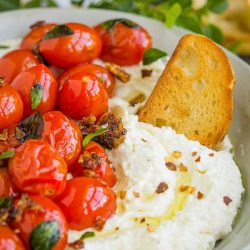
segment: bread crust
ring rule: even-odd
[[[235,79],[231,65],[226,55],[222,49],[211,40],[204,36],[189,34],[181,38],[173,54],[146,103],[139,114],[139,121],[151,124],[155,126],[171,126],[178,133],[186,135],[187,139],[197,140],[202,144],[211,147],[215,146],[223,139],[227,132],[232,118],[233,104],[232,95]]]

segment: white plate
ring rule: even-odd
[[[233,231],[229,236],[218,244],[216,250],[250,250],[250,200],[248,194],[250,194],[250,189],[249,185],[250,181],[250,67],[243,61],[232,53],[226,51],[233,65],[237,81],[234,94],[234,114],[233,121],[230,132],[230,136],[235,148],[235,159],[241,171],[246,191],[246,196],[240,213],[235,223]],[[166,51],[171,54],[181,36],[188,32],[179,28],[175,28],[170,30],[166,29],[164,25],[157,21],[139,16],[125,13],[103,10],[65,9],[29,9],[26,10],[7,12],[0,14],[0,41],[21,37],[28,31],[30,25],[39,20],[45,20],[49,22],[57,22],[61,23],[68,22],[80,22],[93,25],[108,19],[126,17],[142,25],[149,31],[153,38],[153,45]]]

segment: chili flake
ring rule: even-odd
[[[161,182],[158,186],[156,190],[156,193],[161,194],[159,193],[164,193],[168,188],[168,187],[167,183],[163,182]]]
[[[224,196],[223,199],[224,203],[228,206],[232,201],[232,199],[230,197],[226,196]]]

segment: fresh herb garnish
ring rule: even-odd
[[[135,23],[130,20],[123,18],[119,19],[114,19],[106,21],[101,24],[103,28],[107,30],[108,31],[112,31],[116,25],[117,23],[121,23],[126,26],[130,28],[137,29],[135,28],[139,28],[139,26]]]
[[[78,7],[82,6],[82,5],[84,1],[85,0],[71,0],[71,4],[72,4]]]
[[[55,245],[56,245],[60,238],[60,231],[58,223],[55,221],[48,221],[40,223],[37,227],[36,226],[33,230],[30,236],[29,242],[29,246],[31,250],[52,250]]]
[[[37,108],[41,102],[42,101],[43,93],[43,88],[40,82],[37,81],[36,76],[35,78],[35,84],[31,89],[30,95],[31,107],[33,110]]]
[[[94,237],[95,236],[95,232],[88,231],[84,233],[83,234],[80,238],[80,240],[85,240],[83,239]]]
[[[102,128],[96,131],[97,132],[89,133],[88,136],[87,134],[83,140],[82,144],[84,149],[90,141],[94,138],[103,134],[109,130],[108,128]]]
[[[42,116],[39,110],[38,111],[27,118],[20,122],[16,128],[16,137],[19,142],[22,143],[29,139],[39,139],[41,136],[43,129],[44,125],[44,121]]]
[[[42,40],[48,40],[61,37],[69,36],[74,34],[74,32],[71,28],[66,25],[58,25],[56,26],[47,32],[44,36]]]
[[[6,159],[11,158],[13,157],[15,153],[14,150],[10,150],[6,151],[0,154],[0,160],[2,160]]]
[[[216,26],[212,24],[208,24],[204,29],[203,34],[204,32],[204,36],[205,35],[213,40],[219,44],[221,44],[223,40],[223,35],[220,29]]]
[[[6,49],[11,47],[8,45],[0,45],[0,49]]]
[[[143,65],[148,65],[154,62],[163,57],[167,56],[167,53],[158,49],[154,48],[150,48],[148,49],[144,52],[143,59]]]
[[[7,208],[11,206],[13,201],[13,200],[14,199],[9,196],[2,196],[0,199],[0,209],[5,208]]]

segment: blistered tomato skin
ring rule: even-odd
[[[19,122],[22,118],[23,114],[23,102],[20,95],[16,89],[9,85],[7,85],[1,86],[1,82],[0,84],[0,130],[4,129],[14,124]]]
[[[50,198],[53,198],[61,194],[64,190],[66,186],[67,165],[64,160],[55,149],[46,142],[39,140],[28,140],[16,149],[15,155],[10,159],[8,167],[8,171],[14,184],[18,191],[27,193],[32,194],[41,194]]]
[[[62,73],[58,79],[59,90],[67,80],[68,79],[73,75],[77,73],[81,73],[81,72],[94,74],[96,76],[100,79],[103,84],[104,87],[107,92],[108,96],[111,97],[114,95],[115,85],[115,79],[113,75],[105,68],[101,66],[93,64],[79,64],[75,66]]]
[[[108,111],[108,97],[105,89],[99,79],[95,75],[87,73],[78,73],[68,78],[68,79],[64,84],[59,94],[59,100],[58,104],[60,111],[74,119],[79,120],[90,115],[96,116],[97,118]]]
[[[12,81],[11,86],[18,90],[22,98],[24,106],[24,111],[23,118],[25,118],[36,112],[38,109],[42,113],[44,113],[55,109],[56,103],[57,102],[58,88],[57,82],[54,76],[50,70],[43,64],[39,64],[39,65],[32,67],[27,70],[22,72]],[[43,92],[42,95],[42,99],[40,103],[36,109],[32,109],[31,102],[31,91],[32,87],[36,85],[37,81],[40,85],[41,84]]]
[[[64,114],[59,111],[51,111],[43,115],[44,123],[44,127],[42,135],[42,139],[48,142],[51,146],[55,148],[58,152],[64,159],[68,166],[70,172],[70,166],[77,161],[81,150],[82,139],[82,135],[81,131],[77,125],[72,121],[67,118]]]
[[[0,60],[0,75],[1,77],[5,77],[5,82],[9,83],[21,72],[40,63],[37,57],[33,54],[31,50],[25,49],[18,49],[10,52],[3,56]]]
[[[111,187],[115,185],[117,180],[117,178],[114,171],[111,167],[108,161],[108,157],[103,147],[101,147],[98,143],[91,141],[86,147],[84,151],[81,155],[78,162],[77,161],[73,168],[73,173],[74,177],[78,177],[85,176],[83,175],[89,171],[93,171],[100,179],[104,181]]]
[[[89,62],[96,58],[100,55],[101,51],[102,43],[100,38],[96,31],[92,28],[86,25],[77,23],[66,23],[65,25],[72,29],[74,33],[73,35],[66,36],[42,41],[39,46],[39,51],[43,57],[47,62],[53,66],[64,69],[67,69],[76,65],[83,62]],[[60,53],[57,52],[60,51]]]
[[[0,225],[0,249],[3,250],[25,250],[25,248],[23,245],[23,244],[19,238],[10,228],[6,226]]]
[[[108,219],[115,213],[116,207],[116,197],[113,191],[109,187],[102,184],[96,179],[88,177],[79,177],[70,180],[67,182],[67,186],[64,193],[56,199],[57,204],[62,210],[68,222],[70,229],[75,230],[81,230],[85,229],[89,227],[95,227],[100,221],[104,222]]]
[[[65,248],[67,242],[68,232],[68,226],[65,217],[59,207],[51,200],[47,198],[40,195],[29,195],[31,200],[38,204],[39,208],[35,209],[29,208],[25,208],[22,214],[21,213],[21,218],[18,218],[12,221],[11,226],[13,229],[18,230],[21,238],[27,247],[28,249],[30,235],[35,227],[39,225],[40,223],[48,221],[57,221],[60,231],[60,238],[56,245],[53,248],[53,250],[61,250]],[[21,198],[17,198],[14,203],[17,205]]]
[[[1,167],[0,170],[0,197],[5,196],[9,196],[15,194],[15,189],[12,182],[11,183],[10,177],[8,173],[6,168],[5,167]]]
[[[100,24],[95,27],[96,30],[101,37],[103,45],[102,49],[101,58],[105,61],[117,64],[123,66],[128,66],[138,64],[142,60],[145,50],[152,46],[152,40],[148,32],[144,29],[138,25],[133,23],[134,27],[130,27],[125,24],[121,21],[115,21],[113,27],[109,29],[105,28],[105,24]]]
[[[32,50],[35,46],[43,37],[49,30],[56,26],[56,24],[54,23],[46,23],[44,24],[43,24],[38,27],[34,27],[23,39],[21,44],[21,48],[29,49]]]

